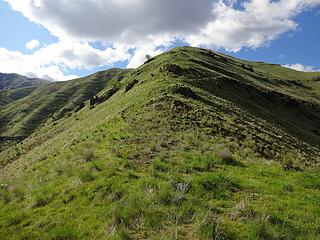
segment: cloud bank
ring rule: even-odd
[[[307,72],[319,72],[320,70],[317,69],[313,66],[306,66],[299,63],[295,63],[297,64],[292,64],[284,65],[284,67],[290,68],[298,71]]]
[[[295,16],[308,9],[320,5],[320,0],[249,0],[245,1],[235,0],[106,0],[77,0],[73,1],[63,0],[3,0],[10,4],[11,8],[23,14],[27,19],[42,26],[59,39],[57,43],[41,48],[29,55],[2,49],[0,71],[10,71],[5,68],[16,62],[21,63],[19,73],[31,72],[39,77],[46,75],[58,80],[69,79],[68,70],[76,68],[90,69],[94,67],[111,65],[118,61],[128,61],[128,67],[135,67],[142,63],[146,54],[157,54],[170,47],[178,40],[194,46],[202,46],[212,48],[223,48],[230,51],[239,51],[242,47],[255,48],[263,46],[278,38],[282,33],[297,29],[298,25],[294,20]],[[99,42],[104,45],[104,49],[93,48],[93,42]],[[25,59],[33,63],[23,64]]]

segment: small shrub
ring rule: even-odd
[[[92,149],[87,148],[83,150],[82,154],[83,156],[83,160],[86,162],[88,162],[92,160],[94,156],[94,153]]]
[[[6,184],[1,184],[0,187],[0,200],[7,204],[13,201],[17,201],[20,202],[24,200],[25,199],[25,195],[23,189],[15,186],[10,186]]]
[[[222,162],[222,163],[227,165],[243,167],[244,166],[240,161],[236,159],[231,151],[227,148],[222,148],[224,149],[219,150],[217,154],[217,155]]]
[[[233,233],[224,226],[222,222],[214,213],[210,212],[208,212],[205,216],[201,223],[199,227],[199,234],[203,237],[201,238],[209,239],[213,239],[228,240],[235,239],[235,237]]]
[[[195,179],[192,188],[196,193],[201,195],[208,194],[212,194],[216,198],[224,198],[229,197],[230,193],[238,191],[240,189],[240,185],[234,181],[225,176],[221,175],[203,174]]]
[[[233,210],[230,214],[229,216],[231,220],[236,220],[238,219],[242,221],[247,221],[248,219],[252,219],[256,217],[257,216],[257,212],[250,206],[248,206],[248,204],[244,199],[237,204],[235,206]]]
[[[271,239],[269,240],[275,239],[275,238],[272,234],[268,227],[268,226],[267,222],[263,219],[261,219],[256,223],[255,228],[255,235],[256,239],[267,240]]]
[[[94,180],[95,179],[91,171],[85,170],[86,171],[82,171],[79,176],[81,181],[84,182],[89,182]]]
[[[38,159],[38,161],[45,161],[47,158],[47,156],[45,155],[40,155]]]
[[[43,207],[49,204],[52,200],[52,196],[49,194],[41,194],[43,195],[36,196],[36,197],[32,205],[32,208],[38,208]]]
[[[186,183],[185,183],[180,182],[176,184],[176,190],[182,194],[186,194],[188,191],[190,187],[190,184]]]
[[[155,160],[154,162],[153,160],[152,166],[152,170],[154,175],[158,173],[165,172],[167,172],[169,169],[166,163],[165,163],[160,160]]]
[[[184,172],[195,172],[193,171],[202,172],[207,172],[211,171],[217,166],[218,162],[217,158],[214,155],[210,154],[201,154],[192,152],[183,154],[185,168],[184,166]]]
[[[285,171],[303,171],[303,170],[299,165],[298,163],[294,161],[294,157],[290,155],[287,155],[283,157],[281,161],[282,166]]]
[[[289,193],[295,192],[294,191],[294,186],[291,184],[285,184],[283,187],[283,191]]]
[[[167,205],[171,205],[174,201],[175,196],[174,194],[174,190],[173,188],[170,184],[164,183],[159,186],[159,191],[157,193],[157,200],[160,204]]]

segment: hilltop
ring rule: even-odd
[[[11,239],[231,239],[315,239],[319,237],[320,214],[319,209],[320,177],[319,173],[320,153],[320,73],[305,73],[268,63],[244,61],[209,50],[187,47],[180,47],[150,59],[139,68],[126,70],[114,69],[101,72],[84,78],[62,83],[51,83],[39,87],[31,94],[2,108],[0,112],[1,126],[0,135],[8,137],[24,137],[7,145],[0,154],[0,237]]]

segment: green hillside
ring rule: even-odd
[[[1,90],[0,93],[0,107],[2,107],[12,102],[16,101],[29,95],[36,89],[40,86],[34,86],[32,87],[27,87],[15,89],[7,90]]]
[[[10,103],[25,97],[29,95],[37,88],[50,82],[43,80],[35,78],[27,78],[27,77],[16,74],[8,74],[0,73],[0,107],[2,107]]]
[[[79,109],[84,103],[86,101],[97,94],[101,91],[118,85],[118,81],[130,70],[111,69],[104,72],[100,72],[84,78],[65,82],[52,82],[36,88],[27,96],[2,107],[0,111],[0,136],[13,137],[22,136],[26,137],[38,129],[38,127],[48,120],[51,122],[56,121],[63,117],[63,116]],[[18,89],[16,91],[26,90],[26,88]],[[0,94],[6,94],[3,90]]]
[[[8,137],[26,136],[23,141],[0,152],[0,239],[320,239],[320,171],[320,108],[319,73],[304,73],[274,65],[244,61],[203,49],[180,47],[153,58],[137,69],[131,70],[109,70],[78,80],[42,86],[25,98],[7,105],[1,111],[1,135]]]
[[[43,80],[36,78],[29,78],[18,74],[10,73],[12,74],[0,73],[0,90],[8,90],[17,89],[21,88],[39,86],[48,83],[48,81]]]

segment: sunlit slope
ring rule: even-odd
[[[315,81],[306,77],[302,80],[291,79],[268,72],[265,64],[261,66],[202,49],[185,47],[177,48],[152,59],[137,69],[131,71],[96,93],[94,100],[86,101],[83,108],[39,125],[36,131],[19,144],[0,153],[0,237],[7,239],[317,239],[319,235],[320,216],[319,203],[320,186],[319,163],[319,93],[303,81]]]
[[[50,119],[52,120],[59,119],[69,112],[73,112],[77,107],[104,89],[116,85],[127,72],[128,70],[112,69],[104,72],[100,72],[84,78],[65,82],[55,82],[47,84],[38,88],[28,96],[3,107],[0,112],[0,135],[5,136],[27,136],[36,130],[41,124]]]
[[[2,108],[3,106],[20,99],[29,95],[37,88],[42,85],[49,83],[49,81],[33,78],[27,78],[27,77],[16,74],[6,74],[0,73],[0,107]]]
[[[9,90],[22,88],[29,87],[33,87],[42,85],[48,83],[48,81],[35,78],[30,78],[16,74],[8,74],[0,73],[0,90]]]

